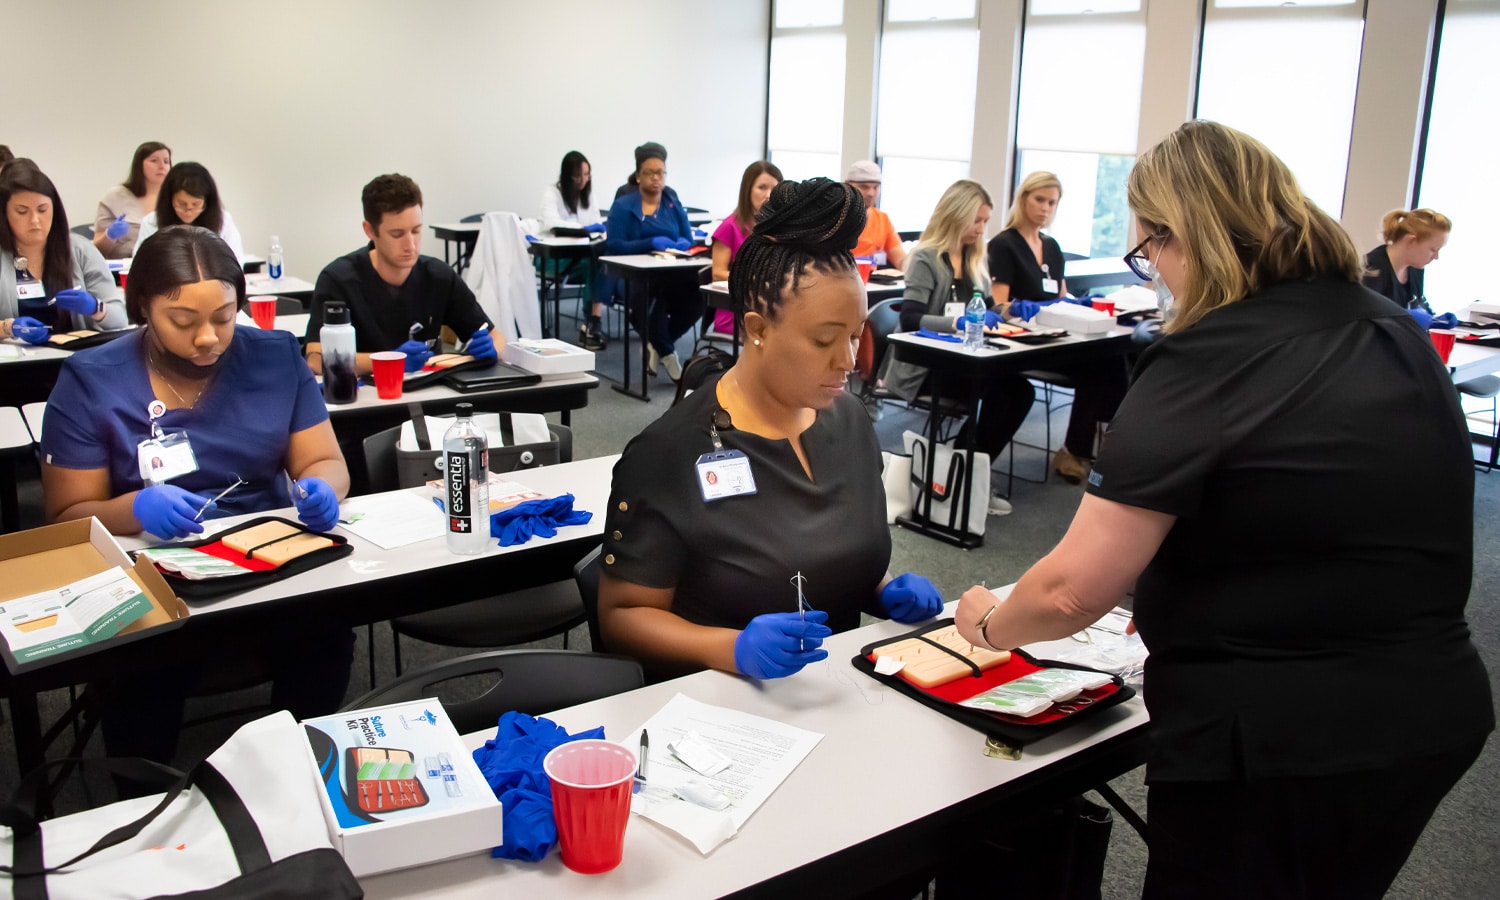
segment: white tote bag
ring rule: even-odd
[[[898,517],[909,515],[912,510],[912,457],[908,454],[898,454],[882,450],[883,466],[882,478],[885,494],[888,526],[894,524]]]
[[[924,512],[926,502],[924,491],[931,490],[930,522],[979,536],[983,536],[987,519],[990,490],[990,455],[977,452],[973,453],[973,472],[967,471],[966,452],[955,448],[952,442],[939,443],[934,453],[931,484],[924,486],[924,476],[928,469],[928,438],[908,429],[903,435],[903,444],[910,457],[911,475],[909,493],[912,512],[918,516]],[[967,522],[959,520],[965,495],[969,497],[969,512]]]
[[[143,898],[195,892],[193,897],[239,897],[258,896],[338,898],[362,896],[360,888],[330,839],[317,794],[322,790],[302,729],[286,711],[244,725],[214,754],[187,773],[170,792],[124,801],[43,822],[38,829],[25,810],[13,805],[1,813],[10,827],[0,830],[0,863],[7,863],[0,887],[9,886],[15,897],[86,898]]]

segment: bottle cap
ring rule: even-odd
[[[472,418],[473,407],[472,403],[463,402],[455,405],[455,413],[457,418]]]
[[[346,305],[338,302],[325,303],[324,310],[324,324],[333,325],[346,325],[350,323],[350,314]]]

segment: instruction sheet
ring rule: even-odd
[[[0,632],[18,662],[23,662],[110,638],[151,610],[152,602],[122,568],[115,566],[102,572],[54,589],[17,598],[0,604]]]

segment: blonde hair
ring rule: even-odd
[[[987,191],[977,182],[970,180],[959,180],[945,190],[918,242],[916,250],[932,247],[942,252],[958,244],[963,234],[973,225],[980,207],[994,205]],[[976,283],[989,278],[984,241],[980,239],[964,249],[964,269]]]
[[[1140,157],[1128,179],[1128,203],[1147,234],[1176,239],[1184,258],[1184,280],[1176,294],[1177,317],[1166,328],[1173,331],[1187,328],[1212,310],[1243,299],[1275,283],[1329,276],[1357,283],[1364,268],[1353,242],[1339,224],[1304,195],[1286,165],[1253,137],[1221,124],[1202,120],[1187,123]]]
[[[1007,215],[1004,229],[1013,229],[1025,223],[1025,202],[1031,193],[1049,188],[1056,188],[1059,193],[1059,203],[1062,196],[1062,186],[1058,176],[1050,172],[1039,171],[1028,174],[1022,181]]]
[[[1417,240],[1425,240],[1439,233],[1446,235],[1452,228],[1452,221],[1442,214],[1430,209],[1423,208],[1411,210],[1396,210],[1389,212],[1383,217],[1381,230],[1383,239],[1386,243],[1395,243],[1408,234],[1415,236]]]

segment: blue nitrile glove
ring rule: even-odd
[[[987,329],[995,329],[1001,326],[1003,322],[1002,314],[992,309],[986,311],[984,319],[984,327]]]
[[[890,618],[901,623],[914,623],[933,618],[943,610],[943,600],[941,594],[928,578],[909,572],[892,579],[880,593],[880,603]]]
[[[1092,297],[1061,297],[1060,300],[1067,303],[1092,308]]]
[[[792,675],[807,665],[827,658],[827,651],[820,648],[822,640],[833,633],[826,625],[827,613],[820,610],[806,612],[804,621],[800,613],[780,613],[766,614],[753,618],[737,637],[734,648],[734,661],[739,672],[755,679],[770,679]]]
[[[539,237],[529,234],[524,235],[525,240],[529,243],[536,243],[540,241]]]
[[[55,300],[58,307],[71,313],[83,316],[93,316],[98,312],[101,306],[100,302],[86,290],[75,288],[69,288],[57,293]]]
[[[556,535],[558,527],[588,523],[592,517],[592,512],[573,509],[574,494],[569,493],[551,498],[527,501],[492,514],[490,518],[490,535],[498,539],[500,546],[509,546],[525,543],[534,536],[551,537]]]
[[[692,245],[692,242],[686,238],[680,238],[675,241],[674,246],[678,251],[686,251],[690,249]]]
[[[601,222],[584,226],[584,230],[589,233],[604,233],[606,230],[606,224]]]
[[[312,531],[328,531],[338,522],[339,502],[336,492],[326,481],[315,477],[300,479],[297,484],[306,494],[296,501],[297,517]]]
[[[409,340],[394,349],[407,355],[404,364],[405,372],[416,372],[422,368],[433,353],[423,341]]]
[[[20,316],[12,320],[12,335],[30,344],[45,344],[49,338],[50,328],[35,318],[28,316]]]
[[[146,487],[138,492],[133,503],[133,514],[145,530],[160,537],[174,539],[200,533],[205,529],[197,519],[201,508],[205,517],[216,508],[216,504],[209,502],[209,498],[189,492],[178,486],[166,484]]]
[[[694,228],[692,232],[693,237],[701,239],[708,237],[707,233],[702,229]]]
[[[668,237],[659,235],[652,238],[651,243],[653,250],[658,251],[664,251],[671,247],[675,246],[675,242]]]
[[[472,336],[466,348],[466,353],[479,361],[494,361],[498,355],[492,338],[487,329],[481,327]]]
[[[105,233],[107,238],[111,240],[118,240],[126,236],[129,230],[129,224],[125,221],[126,214],[122,213],[107,227]]]
[[[963,339],[954,334],[948,334],[935,332],[925,329],[921,329],[911,334],[918,337],[948,342],[961,343]]]
[[[1019,318],[1025,321],[1031,320],[1041,308],[1040,304],[1034,301],[1024,300],[1015,300],[1010,302],[1009,311],[1012,316]]]
[[[1429,329],[1433,323],[1433,317],[1425,310],[1417,307],[1406,310],[1423,330]]]
[[[1450,312],[1432,316],[1431,327],[1446,329],[1450,329],[1458,327],[1458,318],[1454,313]]]
[[[550,750],[563,743],[583,739],[604,739],[604,728],[597,728],[571,735],[552,721],[515,712],[506,712],[498,720],[495,736],[473,751],[472,758],[504,809],[502,831],[504,842],[492,850],[492,857],[534,861],[542,860],[557,842],[549,782],[542,768],[543,759]]]

